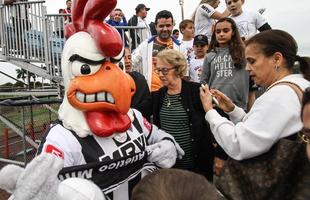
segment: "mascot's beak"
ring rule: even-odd
[[[70,104],[77,109],[83,111],[111,111],[117,112],[122,114],[126,114],[130,107],[131,102],[131,98],[135,92],[136,88],[133,79],[127,74],[122,71],[117,65],[110,62],[105,62],[101,67],[98,72],[92,75],[88,76],[80,76],[73,79],[70,83],[67,94],[67,97]]]

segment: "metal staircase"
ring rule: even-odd
[[[69,15],[65,14],[47,14],[46,9],[44,5],[45,1],[22,1],[7,5],[0,6],[0,60],[11,63],[18,67],[50,81],[56,85],[55,92],[50,92],[53,96],[55,93],[61,98],[63,81],[61,74],[61,53],[65,43],[64,34],[64,24]],[[134,34],[141,34],[144,28],[132,26],[128,26],[122,27],[116,27],[123,38],[127,38],[129,41],[130,49],[134,42],[136,47],[138,41],[130,38],[128,34],[124,34],[129,30],[134,32]],[[28,88],[27,95],[37,95],[33,91]],[[142,67],[141,65],[141,69],[134,69],[141,72]],[[7,73],[6,76],[11,77]],[[21,94],[25,94],[24,90]],[[1,96],[4,92],[0,92]]]
[[[60,59],[65,40],[63,36],[64,19],[67,15],[47,15],[45,6],[44,5],[45,1],[31,1],[29,2],[20,2],[0,7],[0,59],[11,63],[19,67],[51,81],[57,85],[57,93],[61,94],[61,85],[63,85],[61,74],[61,63]]]

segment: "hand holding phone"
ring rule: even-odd
[[[217,99],[209,92],[209,93],[212,97],[212,103],[218,106],[219,106],[219,103]],[[205,85],[203,84],[201,84],[201,88],[205,91]]]

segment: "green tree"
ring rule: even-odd
[[[25,84],[25,80],[27,76],[27,71],[24,69],[16,69],[17,77],[17,79],[22,79]]]
[[[22,79],[25,84],[25,80],[27,77],[27,81],[30,86],[30,81],[31,77],[34,79],[33,84],[33,88],[35,88],[35,84],[37,76],[35,76],[37,75],[33,73],[24,69],[16,69],[17,77],[17,79]]]
[[[30,83],[30,78],[32,77],[34,81],[33,82],[33,88],[35,88],[35,86],[37,75],[31,72],[28,72],[29,78],[28,76],[29,80],[29,85]]]

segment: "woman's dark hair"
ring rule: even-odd
[[[305,79],[310,80],[310,57],[301,57],[297,55],[296,57],[297,65],[299,68]]]
[[[229,49],[229,52],[231,56],[235,66],[237,69],[241,69],[243,65],[244,67],[245,65],[245,49],[244,44],[241,38],[236,24],[233,19],[229,18],[225,17],[227,18],[222,18],[215,23],[214,30],[211,39],[209,47],[208,52],[215,51],[216,53],[216,47],[220,46],[216,39],[216,25],[222,22],[227,22],[231,24],[232,32],[232,36],[230,41],[228,45]]]
[[[164,18],[167,19],[171,18],[173,23],[174,21],[173,16],[171,12],[166,10],[161,10],[163,11],[160,11],[156,14],[155,21],[156,26],[158,22],[158,19]]]
[[[176,200],[183,199],[206,200],[204,199],[213,200],[219,200],[220,198],[219,194],[216,191],[215,187],[207,181],[207,179],[201,175],[188,171],[177,169],[163,169],[154,172],[144,177],[135,187],[132,194],[132,200]]]
[[[301,113],[301,120],[303,119],[302,116],[303,116],[304,108],[307,104],[310,104],[310,87],[309,87],[307,88],[306,88],[303,94],[302,104]]]
[[[291,70],[293,69],[296,64],[298,64],[301,72],[307,80],[310,80],[310,68],[309,70],[310,63],[310,59],[306,57],[301,57],[297,55],[298,47],[296,42],[294,38],[288,33],[284,31],[280,30],[266,30],[255,35],[246,41],[246,46],[253,44],[257,44],[261,48],[261,52],[267,57],[273,56],[276,52],[280,52],[284,58],[286,63],[286,67]]]

